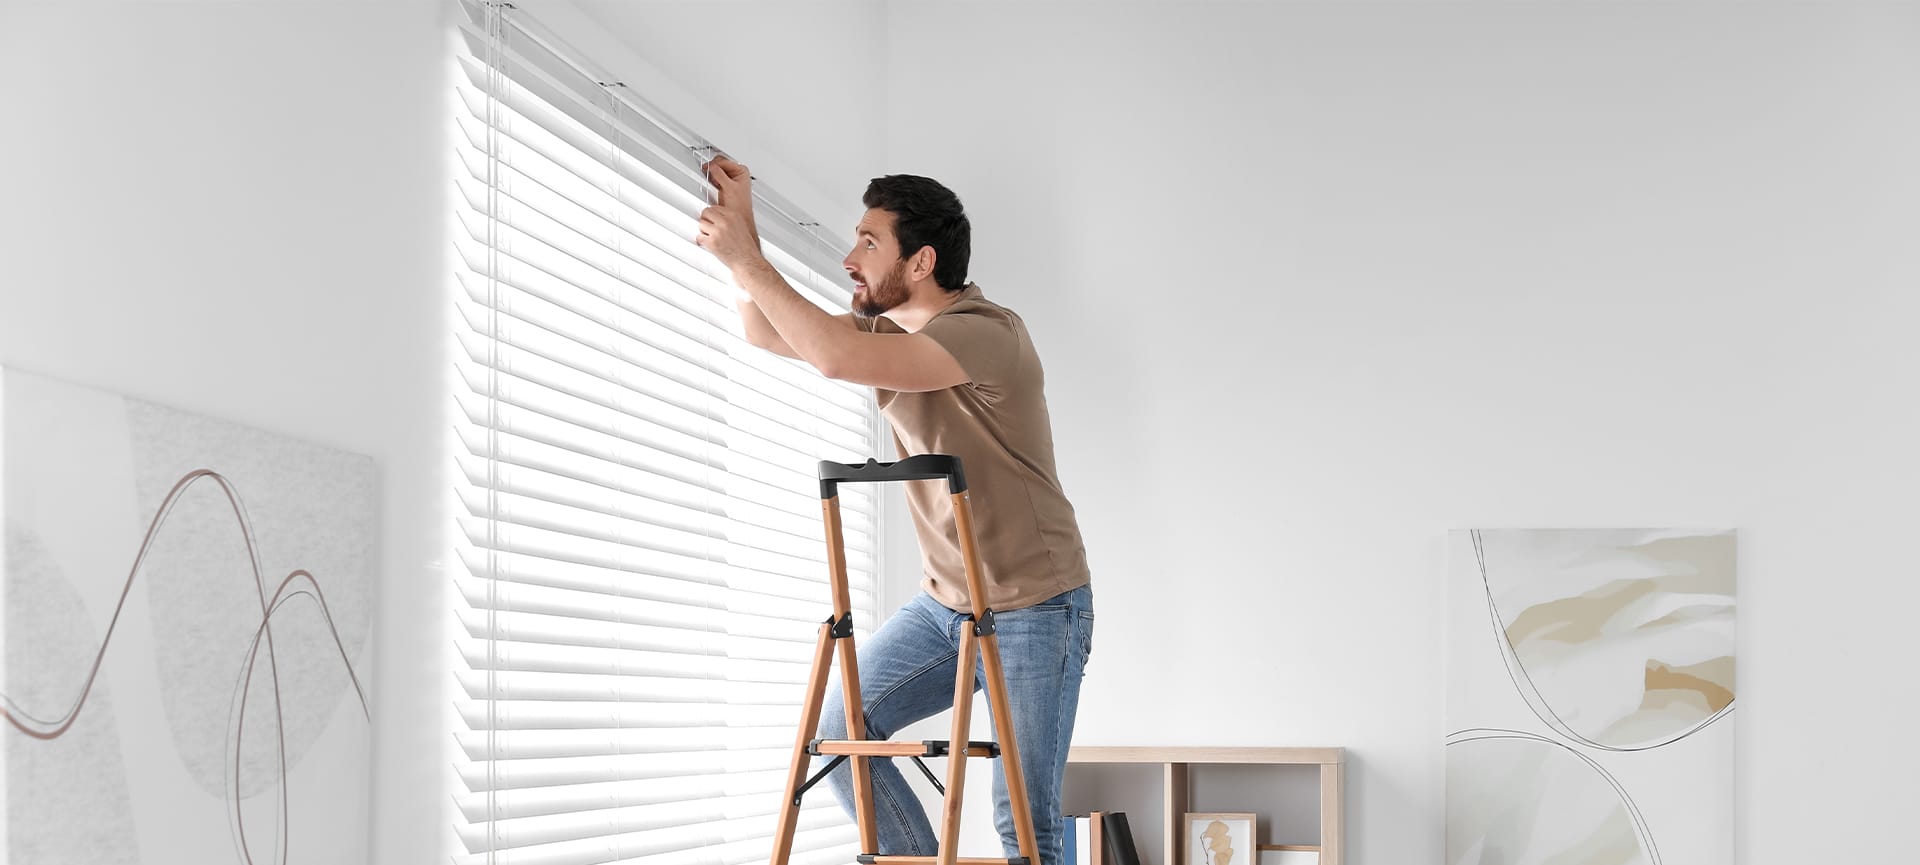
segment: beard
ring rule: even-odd
[[[855,315],[868,318],[876,317],[906,302],[911,297],[904,280],[904,269],[906,262],[903,258],[877,281],[860,280],[866,285],[865,289],[856,292],[852,305]]]

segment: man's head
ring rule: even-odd
[[[856,230],[856,244],[843,263],[856,284],[855,312],[872,317],[905,303],[918,292],[933,289],[956,293],[965,287],[970,256],[970,223],[957,196],[937,181],[913,175],[892,175],[872,180],[862,200],[868,209]]]

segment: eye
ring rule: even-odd
[[[869,250],[873,250],[877,248],[875,244],[870,240],[865,247]]]

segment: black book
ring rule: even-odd
[[[1103,814],[1104,845],[1106,857],[1104,865],[1140,865],[1139,857],[1125,812],[1111,811]]]

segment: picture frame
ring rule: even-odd
[[[1318,865],[1320,858],[1320,847],[1316,845],[1260,845],[1258,865]]]
[[[1178,862],[1171,865],[1258,865],[1257,815],[1249,812],[1185,812],[1182,821],[1183,851]]]

